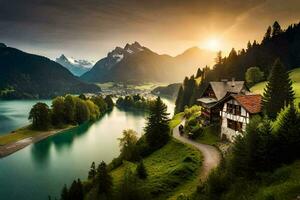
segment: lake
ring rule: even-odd
[[[71,130],[63,132],[37,143],[31,145],[7,157],[0,159],[0,197],[6,200],[13,200],[17,199],[28,200],[36,200],[47,199],[48,195],[59,197],[62,188],[64,184],[69,185],[76,178],[86,179],[90,165],[94,161],[98,164],[103,160],[108,163],[115,157],[119,156],[119,147],[118,138],[120,138],[124,129],[132,129],[141,134],[145,125],[145,113],[134,111],[124,112],[115,107],[113,111],[105,115],[99,120],[92,124],[85,124]],[[22,126],[28,124],[28,113],[31,107],[37,101],[26,101],[21,100],[17,101],[0,101],[0,134],[6,133]],[[168,106],[168,111],[173,115],[174,103],[166,99],[163,99]],[[50,101],[44,100],[43,102],[50,103]]]

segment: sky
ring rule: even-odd
[[[127,43],[132,43],[136,41],[160,54],[168,54],[174,56],[181,53],[188,48],[195,46],[205,49],[222,50],[225,54],[229,52],[231,48],[240,49],[245,47],[248,41],[261,40],[268,26],[277,20],[284,29],[290,24],[300,22],[300,0],[177,0],[47,0],[0,0],[0,41],[10,46],[29,52],[46,56],[53,59],[62,54],[69,56],[97,61],[117,46],[123,46]]]

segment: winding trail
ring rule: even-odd
[[[211,170],[217,167],[220,162],[221,158],[220,152],[218,151],[216,147],[210,145],[199,143],[186,137],[182,136],[180,136],[179,131],[179,126],[184,123],[184,119],[180,124],[173,129],[173,137],[185,143],[192,145],[196,148],[201,151],[204,157],[204,159],[202,169],[200,176],[200,179],[203,181],[207,178]]]

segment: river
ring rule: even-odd
[[[94,161],[98,164],[103,160],[108,163],[115,157],[119,156],[119,146],[118,141],[124,129],[132,129],[136,131],[141,135],[145,124],[145,113],[134,111],[126,112],[122,111],[115,107],[113,111],[105,115],[99,120],[92,124],[86,124],[68,131],[63,132],[35,144],[33,144],[7,157],[0,159],[0,197],[6,200],[15,200],[19,199],[26,200],[38,200],[47,199],[48,195],[59,197],[60,192],[64,184],[69,185],[76,178],[86,179],[90,165]],[[36,101],[27,101],[20,100],[16,101],[0,101],[0,134],[6,133],[24,125],[28,124],[27,116],[30,109]],[[166,99],[163,99],[168,106],[168,111],[173,115],[174,103]],[[51,102],[44,99],[44,102],[49,104]]]

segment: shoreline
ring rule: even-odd
[[[55,129],[53,130],[36,132],[36,135],[23,138],[24,139],[17,140],[17,141],[2,145],[0,145],[0,159],[10,155],[32,144],[40,141],[45,139],[49,137],[71,129],[76,127],[78,126],[68,126],[68,127],[60,129]],[[14,134],[14,131],[10,132],[12,133],[10,133],[4,135]]]

